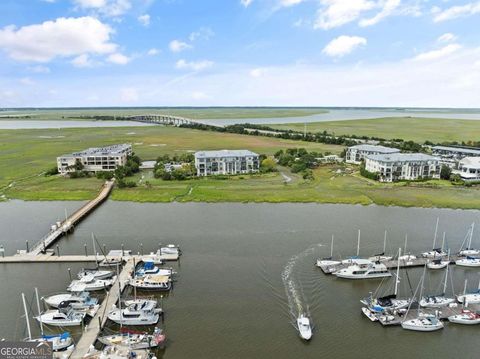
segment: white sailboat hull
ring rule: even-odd
[[[135,326],[138,325],[153,325],[159,322],[159,314],[157,313],[150,315],[141,315],[137,318],[126,317],[122,314],[120,309],[116,309],[111,311],[108,315],[108,319],[118,324]]]
[[[443,323],[438,320],[436,320],[432,322],[426,318],[416,318],[414,319],[408,320],[401,323],[402,328],[408,330],[424,332],[430,332],[439,330],[444,328],[444,327]]]
[[[27,340],[27,342],[31,342],[40,343],[46,342],[51,343],[53,352],[54,351],[61,351],[66,349],[72,345],[73,344],[73,340],[70,336],[65,338],[61,338],[60,336],[54,336],[56,337],[46,338],[36,338]]]
[[[457,266],[472,267],[480,267],[480,259],[478,260],[472,260],[464,259],[460,259],[455,262]]]
[[[480,324],[480,318],[473,319],[466,315],[462,314],[457,314],[459,315],[455,315],[448,317],[449,322],[466,325],[473,325]]]
[[[480,293],[474,293],[470,294],[460,295],[457,296],[457,300],[461,303],[476,304],[480,303]]]
[[[347,279],[352,279],[356,280],[361,279],[371,279],[389,277],[391,276],[391,273],[375,273],[363,275],[349,274],[350,273],[335,272],[334,275],[340,278]]]

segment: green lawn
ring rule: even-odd
[[[440,119],[419,118],[405,117],[388,118],[361,120],[340,121],[307,123],[307,131],[314,132],[318,132],[325,131],[339,135],[375,136],[387,139],[399,138],[407,140],[411,140],[422,143],[428,140],[435,142],[454,141],[478,141],[480,138],[480,121],[470,120]],[[304,131],[304,123],[297,124],[284,124],[271,126],[280,129],[291,129],[300,131]]]
[[[93,116],[97,115],[108,116],[125,116],[143,114],[167,114],[196,119],[233,119],[256,118],[293,117],[306,116],[328,112],[327,110],[319,108],[304,108],[274,107],[258,108],[228,107],[210,108],[131,108],[91,109],[87,108],[83,109],[57,109],[23,110],[20,112],[11,113],[14,115],[21,114],[29,115],[31,119],[48,120],[77,119],[83,116]],[[0,119],[12,120],[12,118],[1,117],[9,114],[0,112]]]
[[[58,183],[46,181],[42,178],[29,178],[56,166],[56,156],[94,146],[100,146],[124,142],[133,144],[134,150],[143,160],[156,159],[159,155],[167,153],[171,155],[188,151],[222,149],[248,149],[259,153],[272,154],[279,149],[293,147],[301,147],[322,152],[329,151],[338,154],[343,148],[339,146],[285,140],[274,138],[249,136],[160,126],[145,127],[99,128],[84,129],[84,128],[54,130],[50,129],[34,130],[0,130],[0,194],[5,186],[15,181],[15,188],[9,190],[9,196],[25,197],[16,192],[24,188],[24,192],[30,192],[28,185],[41,186],[49,191]],[[64,182],[59,189],[73,186],[72,191],[81,194],[83,179]],[[88,198],[89,189],[83,194]],[[69,199],[68,193],[64,193],[65,199]],[[40,194],[32,192],[33,197]]]

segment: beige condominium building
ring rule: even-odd
[[[260,164],[259,163],[259,155],[253,152],[246,150],[220,150],[218,151],[200,151],[195,153],[195,167],[197,172],[197,176],[220,175],[229,175],[251,173],[258,172]]]
[[[347,163],[360,164],[362,160],[364,160],[367,155],[386,154],[398,153],[400,150],[396,148],[387,147],[378,145],[362,144],[358,144],[360,145],[355,145],[348,148],[346,154],[345,160]]]

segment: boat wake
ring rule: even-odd
[[[317,244],[308,248],[304,251],[291,257],[287,263],[282,273],[282,278],[288,303],[290,316],[291,316],[292,324],[296,329],[296,320],[302,313],[310,318],[311,318],[310,307],[304,293],[301,283],[296,279],[294,270],[297,264],[303,259],[313,253],[315,249],[322,245]]]

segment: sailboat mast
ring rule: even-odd
[[[396,275],[395,286],[394,293],[395,297],[397,295],[399,280],[400,261],[401,253],[401,248],[399,248],[398,255],[397,270]]]
[[[98,269],[97,250],[96,252],[95,238],[93,233],[92,231],[92,235],[93,249],[95,258],[95,262],[97,266]]]
[[[384,237],[383,252],[385,255],[386,248],[387,234],[387,230],[385,230]]]
[[[122,317],[123,317],[122,313],[121,298],[121,283],[119,275],[119,264],[117,263],[116,267],[118,286],[118,295],[119,299],[118,300],[119,304],[120,322],[120,326],[122,329],[123,325],[123,322]]]
[[[404,255],[406,255],[407,251],[407,243],[408,239],[408,235],[406,232],[405,237],[404,252],[403,251]]]
[[[28,339],[31,339],[31,332],[27,309],[25,296],[23,292],[22,294],[22,298],[25,315],[26,322],[28,335]]]
[[[448,277],[448,273],[449,265],[448,263],[446,267],[445,278],[443,290],[443,294],[444,296],[446,292]]]
[[[443,253],[444,247],[446,234],[445,230],[443,233],[442,243],[441,250]]]
[[[39,298],[38,289],[39,288],[35,287],[36,300],[37,304],[38,315],[40,316],[41,315],[41,311]],[[38,321],[40,322],[40,328],[42,337],[44,334],[43,328],[43,324],[42,321]]]
[[[475,222],[473,222],[471,228],[471,230],[469,240],[468,249],[472,249],[471,245],[473,237],[474,228],[475,224]]]
[[[434,235],[433,244],[432,250],[435,249],[436,240],[437,236],[439,221],[439,217],[437,217],[435,229]]]
[[[358,231],[357,249],[357,253],[356,254],[358,258],[359,255],[360,243],[361,233],[360,228]]]
[[[334,236],[332,233],[331,246],[330,257],[333,258],[333,246],[334,240]]]

